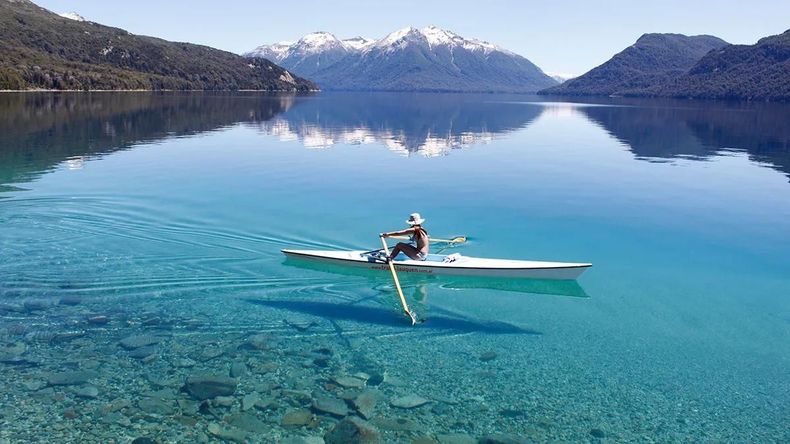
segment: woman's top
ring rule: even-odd
[[[414,231],[411,237],[411,241],[413,242],[418,250],[425,255],[429,254],[428,253],[429,247],[429,236],[426,230],[421,226],[415,226]]]

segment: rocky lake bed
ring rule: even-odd
[[[4,374],[0,420],[0,442],[25,442],[31,435],[52,442],[150,443],[155,442],[315,443],[376,442],[455,443],[524,443],[542,437],[536,429],[533,437],[520,436],[505,429],[474,429],[475,416],[490,409],[482,396],[470,391],[421,384],[405,372],[401,362],[358,351],[365,348],[359,338],[340,339],[321,330],[322,320],[286,315],[277,328],[253,329],[236,328],[229,332],[216,332],[211,314],[203,311],[192,312],[156,302],[139,307],[107,309],[89,298],[69,297],[24,300],[0,303],[2,334],[0,361]],[[479,375],[494,377],[488,365],[498,354],[487,350],[474,360]],[[517,410],[502,410],[501,417],[518,421],[525,413]],[[255,319],[233,320],[236,325],[254,324]]]

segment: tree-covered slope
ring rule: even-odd
[[[77,21],[59,16],[26,0],[0,0],[0,89],[72,89],[95,90],[119,89],[234,90],[242,89],[304,91],[318,88],[308,81],[292,75],[284,69],[264,59],[247,59],[231,53],[199,45],[171,42],[151,37],[133,35],[123,30],[85,21]]]
[[[763,38],[754,45],[731,45],[709,53],[691,68],[688,72],[669,81],[640,91],[638,95],[703,98],[778,100],[785,101],[790,100],[790,29],[781,34]]]
[[[728,43],[716,37],[706,35],[694,36],[687,36],[679,34],[644,34],[635,43],[613,57],[608,61],[579,77],[567,81],[554,87],[543,90],[539,94],[580,95],[622,95],[663,83],[686,72],[709,51],[726,46]]]

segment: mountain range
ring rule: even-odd
[[[646,34],[639,38],[636,43],[619,53],[603,64],[576,78],[557,86],[542,90],[538,94],[582,96],[606,95],[687,98],[767,100],[790,101],[790,30],[781,34],[764,38],[753,45],[731,45],[713,36],[686,36],[678,34]]]
[[[635,96],[790,101],[790,31],[763,38],[753,45],[731,45],[717,37],[673,34],[647,34],[603,64],[576,78],[551,77],[524,57],[487,42],[469,38],[435,27],[401,29],[377,40],[361,37],[341,40],[327,32],[310,33],[297,41],[261,46],[243,56],[203,46],[131,34],[123,30],[94,23],[74,12],[55,14],[27,0],[0,0],[0,90],[247,90],[286,91],[338,90],[389,91],[505,92],[569,95]]]
[[[260,46],[244,55],[267,58],[297,74],[311,79],[323,89],[339,90],[426,91],[470,92],[534,92],[557,84],[557,82],[524,57],[485,41],[464,38],[453,32],[430,26],[422,29],[404,28],[377,40],[360,37],[342,40],[327,32],[310,33],[293,43],[286,42]]]
[[[729,45],[723,40],[709,35],[689,36],[678,34],[644,34],[633,44],[604,63],[581,76],[540,92],[547,94],[576,95],[624,95],[665,82],[684,73],[710,51]]]
[[[790,29],[781,34],[763,38],[753,45],[730,45],[708,53],[684,74],[668,81],[645,89],[638,95],[653,96],[699,98],[772,100],[790,101]]]
[[[9,89],[107,90],[112,89],[235,90],[239,89],[305,91],[318,89],[313,83],[295,76],[286,70],[265,59],[251,59],[227,52],[199,45],[171,42],[151,37],[134,35],[120,29],[105,26],[82,19],[79,15],[71,13],[64,17],[42,8],[27,0],[0,0],[0,90]]]

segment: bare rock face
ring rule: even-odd
[[[351,416],[344,419],[335,425],[324,437],[325,444],[379,444],[383,443],[378,430],[368,423],[360,418]]]
[[[236,389],[237,383],[236,379],[224,376],[212,375],[193,375],[188,377],[183,389],[195,398],[199,400],[204,400],[214,398],[218,396],[229,396],[233,395]]]

